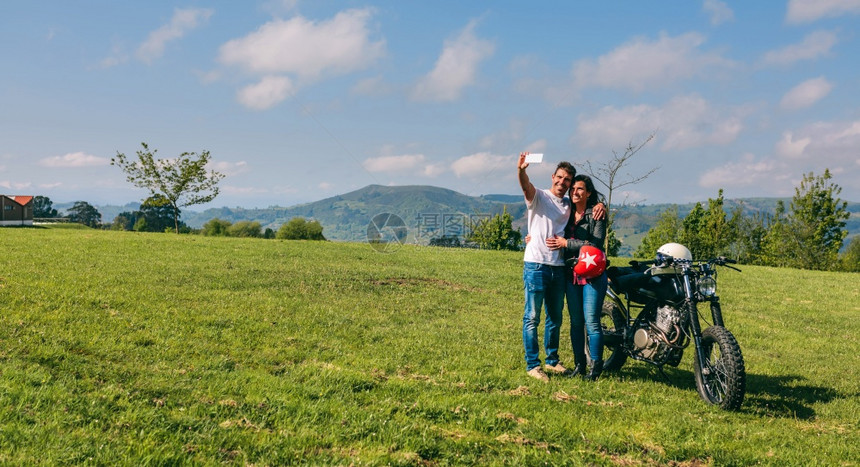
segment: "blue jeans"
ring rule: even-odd
[[[553,266],[525,261],[523,272],[525,299],[523,322],[523,340],[527,370],[540,366],[539,346],[537,331],[540,321],[541,309],[545,304],[546,316],[544,339],[547,365],[556,365],[559,361],[558,353],[560,329],[563,314],[565,287],[565,266]]]
[[[566,293],[570,318],[570,332],[572,348],[577,362],[585,362],[585,334],[587,333],[589,341],[588,349],[591,360],[603,360],[603,354],[602,330],[600,322],[603,304],[607,288],[607,277],[605,273],[599,277],[592,279],[585,285],[576,285],[567,280]]]

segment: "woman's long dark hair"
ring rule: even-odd
[[[574,176],[573,184],[580,181],[584,182],[586,190],[589,194],[586,204],[587,207],[592,207],[600,202],[601,199],[603,199],[603,195],[596,190],[592,180],[588,175],[581,174]]]

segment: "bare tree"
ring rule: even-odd
[[[656,132],[651,134],[640,143],[634,144],[631,140],[623,154],[619,155],[615,150],[612,151],[613,157],[604,164],[593,164],[589,161],[584,162],[589,174],[607,188],[606,208],[610,214],[607,223],[607,232],[611,229],[615,214],[611,209],[613,193],[621,187],[638,183],[647,178],[661,167],[657,166],[640,175],[634,175],[627,173],[625,178],[619,179],[619,173],[641,149],[655,137]],[[611,236],[607,234],[604,247],[608,249]]]

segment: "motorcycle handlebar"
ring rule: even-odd
[[[677,263],[687,263],[691,265],[697,261],[690,261],[679,259],[679,260],[667,255],[659,255],[658,259],[646,261],[630,260],[629,265],[635,268],[642,266],[656,265],[659,267],[665,267]],[[716,264],[741,272],[741,270],[735,267],[730,266],[729,264],[737,264],[736,260],[722,256],[705,261],[699,261],[700,262],[704,262]]]

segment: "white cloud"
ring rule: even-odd
[[[702,174],[699,180],[699,186],[706,188],[716,188],[754,186],[764,184],[776,179],[783,180],[787,179],[784,168],[780,167],[775,160],[756,160],[752,154],[746,154],[738,162],[729,162],[722,166],[711,169]]]
[[[703,8],[710,17],[710,21],[712,25],[718,25],[728,21],[734,20],[734,12],[727,4],[719,0],[704,0],[703,4]]]
[[[173,17],[169,23],[150,33],[146,41],[140,45],[137,51],[137,58],[146,63],[150,63],[154,60],[162,56],[167,43],[182,37],[189,31],[194,29],[209,19],[214,11],[210,9],[188,8],[190,9],[175,9]]]
[[[860,0],[789,0],[786,18],[786,22],[795,24],[815,21],[822,18],[829,17],[836,17],[845,14],[856,14],[860,13]]]
[[[516,166],[516,159],[512,157],[495,155],[488,152],[480,152],[457,159],[451,166],[452,170],[457,177],[464,177],[484,175],[499,169],[508,169],[512,174]]]
[[[276,16],[294,11],[298,5],[298,0],[270,0],[262,5],[262,9],[269,12],[274,16]]]
[[[855,121],[833,122],[817,122],[795,131],[786,131],[781,139],[776,145],[775,150],[777,155],[788,159],[800,159],[813,162],[819,166],[829,166],[830,169],[835,170],[839,167],[846,164],[850,165],[856,162],[860,153],[860,120]]]
[[[833,88],[833,84],[828,81],[823,77],[820,77],[808,80],[796,86],[783,96],[780,103],[781,108],[789,110],[795,110],[809,107],[828,95]]]
[[[799,61],[808,60],[812,60],[829,54],[831,50],[836,44],[838,40],[836,34],[830,31],[816,31],[807,35],[801,43],[792,45],[766,53],[761,60],[764,65],[778,65],[782,66],[794,64]]]
[[[543,153],[546,149],[548,145],[546,139],[539,139],[525,146],[525,151],[533,153]]]
[[[366,68],[385,54],[385,40],[371,41],[368,24],[373,13],[368,9],[342,11],[330,20],[319,22],[312,21],[298,15],[288,20],[276,19],[265,24],[256,31],[244,37],[229,41],[220,47],[218,60],[225,65],[237,66],[249,72],[258,74],[277,73],[290,73],[310,80],[325,74],[342,74]]]
[[[236,175],[250,171],[248,165],[246,161],[232,162],[228,162],[220,161],[218,162],[214,162],[209,164],[211,169],[228,176]]]
[[[703,52],[699,47],[706,41],[703,35],[696,33],[687,33],[672,38],[664,33],[654,41],[638,38],[626,43],[595,60],[587,59],[576,62],[573,68],[574,87],[578,90],[589,87],[617,88],[637,91],[670,85],[678,81],[701,75],[707,70],[732,66],[732,62],[714,53]]]
[[[476,80],[479,64],[484,60],[492,56],[495,51],[495,45],[490,41],[477,38],[474,33],[476,22],[472,20],[455,39],[445,41],[443,50],[432,71],[421,79],[413,89],[412,98],[418,100],[452,101],[459,98],[464,88],[473,84]]]
[[[110,159],[96,156],[80,152],[70,153],[61,156],[57,156],[44,158],[39,161],[40,166],[52,168],[73,168],[84,167],[105,166],[110,164]]]
[[[355,84],[350,91],[353,95],[380,96],[388,94],[392,91],[391,86],[385,83],[382,76],[377,76],[361,80]]]
[[[202,84],[210,84],[218,81],[221,77],[221,72],[218,70],[212,70],[210,71],[193,71],[197,76]]]
[[[6,180],[4,181],[0,181],[0,187],[10,190],[24,190],[28,189],[33,186],[31,182],[13,182]]]
[[[434,178],[448,171],[448,168],[443,164],[429,164],[425,166],[423,174],[428,177]]]
[[[795,138],[793,134],[787,131],[783,133],[782,139],[776,143],[775,148],[776,154],[785,158],[798,159],[802,156],[805,149],[810,143],[811,139],[807,137],[803,137]]]
[[[105,58],[99,63],[99,67],[104,69],[113,67],[119,65],[128,61],[128,56],[121,45],[116,44],[112,47],[111,54]]]
[[[416,154],[414,155],[384,156],[366,159],[362,164],[364,168],[370,172],[399,172],[413,170],[424,164],[425,158],[424,154]]]
[[[478,143],[480,148],[488,151],[505,152],[515,147],[518,152],[522,146],[523,142],[528,126],[528,122],[520,118],[514,117],[509,121],[507,127],[500,127],[496,132],[482,136]]]
[[[242,105],[255,110],[264,110],[270,108],[284,100],[294,92],[294,87],[292,82],[289,78],[281,76],[265,76],[261,81],[256,84],[247,86],[239,91],[237,95],[237,99]]]
[[[725,145],[734,141],[743,128],[742,118],[744,109],[736,109],[723,111],[714,108],[698,95],[675,97],[663,107],[654,107],[647,105],[638,105],[621,108],[605,107],[592,116],[580,117],[574,139],[583,145],[589,147],[614,148],[626,147],[629,142],[644,138],[656,131],[664,150],[683,149],[708,145]]]
[[[268,194],[271,192],[267,188],[259,187],[258,186],[246,187],[227,185],[223,185],[220,190],[222,194],[227,195],[242,196],[262,194]]]

